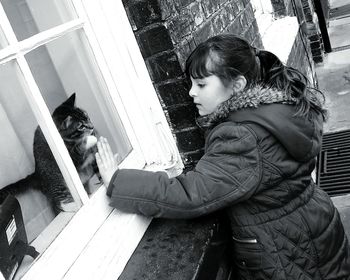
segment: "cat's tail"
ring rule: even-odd
[[[36,173],[34,172],[26,177],[14,183],[8,185],[0,189],[0,204],[3,204],[2,203],[8,195],[13,195],[15,196],[24,192],[29,189],[40,189],[40,182],[37,178]]]

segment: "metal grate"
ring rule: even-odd
[[[325,134],[323,137],[322,149],[318,157],[317,182],[321,188],[325,190],[330,196],[336,196],[350,193],[350,129],[338,132]]]

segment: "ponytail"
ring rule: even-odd
[[[311,108],[312,109],[321,114],[325,122],[327,118],[327,110],[323,108],[324,100],[325,102],[324,94],[320,91],[310,86],[310,83],[306,76],[296,69],[292,67],[286,66],[280,61],[276,55],[268,51],[262,50],[257,50],[256,55],[260,62],[260,82],[263,86],[277,89],[282,91],[296,100],[296,104],[298,108],[296,116],[307,116]]]
[[[297,110],[296,115],[301,116],[309,115],[310,109],[320,113],[325,121],[326,119],[326,110],[323,108],[324,96],[320,91],[309,86],[309,81],[301,72],[291,67],[285,66],[273,53],[263,50],[258,50],[252,46],[244,39],[232,34],[221,34],[216,36],[212,37],[198,45],[186,61],[186,72],[188,77],[199,78],[203,78],[212,75],[216,75],[225,83],[229,83],[239,75],[246,77],[248,87],[252,87],[259,85],[266,87],[270,87],[284,92],[292,100],[296,100]]]

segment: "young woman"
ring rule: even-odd
[[[269,52],[256,50],[241,38],[229,34],[212,37],[198,46],[187,60],[186,71],[191,81],[190,94],[199,112],[198,124],[207,129],[205,151],[194,170],[170,179],[164,172],[119,169],[106,139],[102,138],[98,144],[97,162],[113,206],[124,211],[155,217],[180,218],[192,218],[225,208],[231,224],[233,247],[232,254],[241,279],[316,279],[350,279],[350,250],[338,212],[329,197],[313,182],[311,174],[315,167],[315,159],[320,150],[323,123],[327,113],[322,107],[322,94],[308,87],[307,80],[299,71],[283,65],[276,56]]]

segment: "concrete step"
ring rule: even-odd
[[[345,5],[333,8],[330,10],[330,14],[329,15],[331,20],[340,18],[349,17],[350,15],[350,4],[347,4]]]

